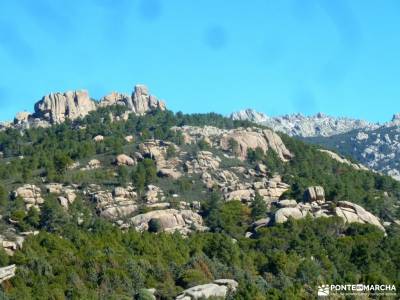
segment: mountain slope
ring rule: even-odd
[[[396,125],[391,126],[388,124],[373,130],[355,130],[348,133],[336,135],[329,138],[320,137],[308,138],[304,139],[308,142],[315,143],[334,150],[355,159],[373,170],[392,176],[400,181],[400,137],[399,139],[400,127]]]
[[[16,273],[12,279],[5,277],[1,289],[2,296],[14,299],[155,299],[192,298],[192,287],[209,295],[236,299],[315,298],[318,284],[344,282],[373,284],[382,283],[398,284],[400,229],[400,184],[389,177],[356,168],[350,164],[338,162],[316,147],[247,121],[234,121],[214,113],[186,115],[156,108],[144,114],[128,113],[130,107],[126,105],[110,105],[90,111],[84,118],[68,119],[48,127],[23,129],[13,126],[0,132],[0,189],[1,231],[0,266],[16,265]]]
[[[231,115],[231,119],[253,121],[271,128],[276,131],[283,132],[291,136],[297,137],[307,142],[315,144],[332,150],[346,157],[350,157],[371,169],[378,172],[389,175],[400,181],[400,166],[398,162],[400,157],[399,136],[400,115],[394,115],[392,120],[382,125],[369,123],[365,121],[342,118],[335,118],[319,114],[315,116],[308,117],[300,115],[292,115],[272,118],[252,110],[245,110]]]

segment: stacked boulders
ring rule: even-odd
[[[26,210],[28,210],[32,207],[34,207],[39,210],[39,205],[43,204],[44,203],[44,199],[42,197],[41,193],[41,189],[35,185],[31,184],[26,184],[18,188],[12,193],[12,197],[15,199],[19,197],[22,198],[25,204]]]
[[[136,211],[138,207],[136,202],[137,194],[132,186],[125,187],[115,187],[113,191],[111,192],[102,189],[98,186],[94,185],[90,185],[87,192],[92,198],[96,204],[96,208],[100,216],[110,220],[117,220],[120,218],[124,218],[130,215]]]

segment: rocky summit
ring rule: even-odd
[[[148,88],[144,85],[136,85],[131,95],[127,95],[114,92],[101,98],[99,102],[90,98],[88,91],[84,90],[78,91],[69,91],[62,93],[52,93],[45,96],[34,105],[34,113],[21,112],[17,114],[13,122],[7,122],[0,125],[0,129],[12,127],[18,128],[43,127],[47,127],[51,125],[63,123],[67,120],[74,120],[84,117],[98,108],[116,105],[128,107],[127,114],[132,113],[140,115],[158,109],[163,110],[167,109],[165,103],[149,93]]]
[[[389,163],[396,168],[399,140],[398,115],[386,126],[368,130],[364,128],[344,133],[352,149],[359,149],[368,161],[350,159],[320,145],[316,146],[282,133],[276,128],[249,122],[248,117],[264,122],[270,119],[249,110],[233,120],[218,114],[188,114],[171,112],[144,85],[137,85],[131,95],[114,92],[95,102],[86,91],[52,93],[36,103],[34,113],[20,112],[13,122],[0,130],[0,299],[175,299],[179,300],[212,299],[315,299],[319,283],[372,280],[378,282],[397,283],[400,258],[400,183],[371,169],[374,165],[368,162]],[[320,114],[314,118],[296,117],[310,123],[301,126],[279,123],[286,128],[314,135],[318,126],[326,125],[319,138],[328,139],[343,148],[346,144],[335,138],[342,135],[325,136],[336,130],[347,130],[356,123],[346,120],[336,121]],[[376,155],[388,151],[388,157]]]

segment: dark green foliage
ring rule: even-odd
[[[266,217],[267,211],[267,207],[266,203],[262,197],[257,193],[256,193],[255,197],[252,203],[251,204],[251,216],[253,221],[255,221],[261,218],[262,218]]]
[[[149,232],[158,233],[156,232],[161,232],[162,230],[162,225],[159,219],[151,219],[149,222],[148,227],[149,225]]]

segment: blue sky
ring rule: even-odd
[[[198,1],[172,0],[0,0],[0,120],[10,119],[19,111],[32,111],[34,102],[50,92],[74,89],[88,89],[93,98],[98,98],[113,90],[130,93],[136,83],[147,83],[152,93],[166,100],[168,107],[174,111],[193,112],[206,112],[213,111],[225,114],[248,107],[273,115],[297,112],[312,114],[321,111],[331,115],[363,118],[375,121],[386,121],[399,110],[400,96],[400,1],[338,0],[289,0],[285,1],[259,0],[204,0]]]

